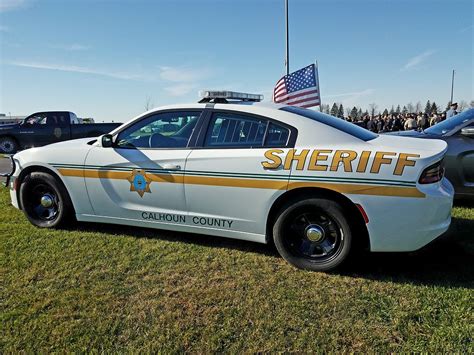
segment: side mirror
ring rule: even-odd
[[[472,138],[474,138],[474,127],[466,127],[461,129],[461,135]]]
[[[110,134],[105,134],[101,136],[100,142],[102,147],[105,148],[109,148],[113,146],[113,136]]]

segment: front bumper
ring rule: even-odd
[[[4,173],[0,174],[1,177],[5,177],[6,179],[5,183],[4,184],[6,188],[10,187],[11,178],[13,175],[16,169],[16,164],[14,158],[13,160],[13,155],[11,155],[8,157],[11,161],[11,171],[7,173]]]

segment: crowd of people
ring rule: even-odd
[[[371,131],[378,133],[399,131],[408,130],[423,130],[457,114],[457,104],[455,103],[451,105],[450,110],[439,113],[438,112],[434,112],[430,115],[426,113],[394,113],[382,115],[380,114],[372,116],[367,114],[360,118],[353,118],[350,116],[344,118],[348,121],[354,123]]]

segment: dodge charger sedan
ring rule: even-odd
[[[161,107],[144,113],[111,132],[96,139],[88,138],[29,149],[15,155],[12,159],[13,170],[8,176],[12,204],[23,211],[27,219],[36,227],[51,228],[70,225],[71,220],[118,224],[212,235],[264,243],[274,242],[281,256],[296,267],[318,271],[332,270],[342,264],[351,253],[366,249],[372,251],[412,251],[423,247],[447,230],[450,224],[454,188],[443,175],[442,162],[448,149],[445,141],[435,139],[428,144],[420,139],[375,134],[343,120],[312,110],[290,106],[260,103],[261,96],[241,93],[207,91],[200,103]]]

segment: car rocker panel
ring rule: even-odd
[[[364,219],[371,251],[409,251],[419,249],[440,235],[449,227],[453,195],[451,183],[441,176],[439,164],[447,150],[446,142],[434,140],[427,146],[422,140],[389,136],[376,136],[364,140],[323,122],[281,110],[279,105],[208,104],[166,107],[141,115],[123,126],[130,127],[148,119],[149,115],[172,110],[201,110],[190,140],[196,142],[196,146],[161,149],[123,146],[105,147],[88,139],[65,142],[28,150],[15,155],[17,168],[12,177],[11,196],[13,205],[22,209],[20,192],[26,175],[37,170],[49,172],[63,184],[69,195],[77,220],[121,224],[207,234],[266,243],[273,234],[278,250],[292,265],[313,270],[330,270],[339,264],[351,239],[360,237],[352,234],[347,221]],[[206,145],[204,136],[227,143],[216,128],[211,135],[205,125],[219,124],[220,131],[225,126],[227,113],[254,115],[255,119],[268,118],[269,122],[255,121],[262,127],[266,127],[264,142],[269,141],[271,123],[287,125],[292,129],[288,136],[298,133],[293,143],[250,147]],[[248,120],[233,128],[235,142],[250,139],[254,121]],[[344,210],[337,201],[327,201],[327,195],[318,200],[321,190],[343,196],[360,210]],[[131,136],[133,142],[143,141],[142,132],[152,141],[153,127],[150,134],[146,128]],[[286,245],[282,236],[292,232],[302,237]],[[118,142],[127,128],[120,127],[112,135]],[[174,118],[166,121],[168,126],[178,121]],[[279,126],[276,133],[289,133]]]

